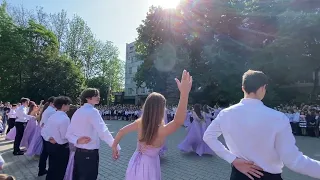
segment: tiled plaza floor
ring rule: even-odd
[[[181,128],[179,131],[170,136],[167,140],[169,150],[165,157],[161,159],[162,176],[162,180],[228,180],[230,170],[230,165],[216,156],[205,156],[199,157],[194,154],[185,154],[180,152],[177,148],[177,146],[185,136],[185,129]],[[126,136],[121,142],[122,151],[120,159],[117,161],[113,161],[111,157],[111,149],[103,142],[100,151],[100,159],[99,180],[123,180],[128,162],[136,147],[136,133],[133,133]],[[12,141],[7,141],[2,138],[0,140],[0,151],[7,163],[3,171],[3,172],[15,176],[19,180],[27,180],[46,179],[43,177],[39,178],[37,177],[38,163],[37,159],[24,156],[12,156],[12,149],[13,146]],[[303,153],[315,159],[320,160],[320,139],[308,137],[296,137],[298,146]],[[285,168],[283,175],[284,180],[314,180],[311,178],[297,174]],[[106,121],[111,132],[115,135],[120,128],[128,123],[124,121]]]

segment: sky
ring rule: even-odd
[[[170,7],[174,5],[173,2],[177,5],[177,0],[7,0],[7,3],[16,6],[22,5],[27,9],[31,10],[31,9],[35,10],[37,6],[39,7],[43,7],[45,12],[50,13],[54,13],[59,12],[63,9],[67,11],[70,18],[75,14],[81,16],[86,22],[96,36],[97,39],[104,41],[111,41],[119,48],[121,60],[125,60],[126,43],[132,43],[137,37],[137,33],[136,29],[142,22],[145,18],[149,8],[152,5],[158,5]]]

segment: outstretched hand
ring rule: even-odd
[[[185,69],[182,74],[181,81],[179,81],[176,77],[175,80],[176,82],[179,90],[181,94],[188,95],[191,89],[192,85],[192,76],[190,76],[189,71],[188,73]]]

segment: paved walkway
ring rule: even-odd
[[[177,144],[185,137],[185,129],[181,128],[180,130],[172,135],[168,139],[168,145],[169,151],[161,161],[162,175],[162,180],[228,180],[230,170],[230,166],[226,162],[215,156],[205,156],[199,157],[194,154],[185,154],[178,151]],[[111,149],[103,142],[100,151],[100,157],[99,180],[123,180],[128,162],[136,147],[136,133],[133,133],[126,136],[121,142],[122,150],[120,159],[117,161],[113,161],[111,157]],[[5,173],[13,175],[19,180],[28,180],[45,179],[44,177],[40,178],[37,177],[37,166],[38,162],[37,159],[24,156],[12,156],[12,149],[13,145],[11,141],[7,141],[2,138],[0,140],[0,151],[7,163],[3,171]],[[313,158],[320,160],[320,139],[308,137],[297,137],[297,144],[302,151],[307,155]],[[297,174],[285,168],[283,175],[284,180],[314,180],[311,178]],[[127,122],[121,121],[106,121],[111,132],[114,132],[113,135],[122,127],[127,124]]]

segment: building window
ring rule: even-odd
[[[133,50],[134,47],[132,46],[131,45],[130,50]]]
[[[145,88],[141,88],[141,93],[145,93]]]
[[[132,74],[132,67],[129,67],[128,72],[129,70],[129,74]]]

